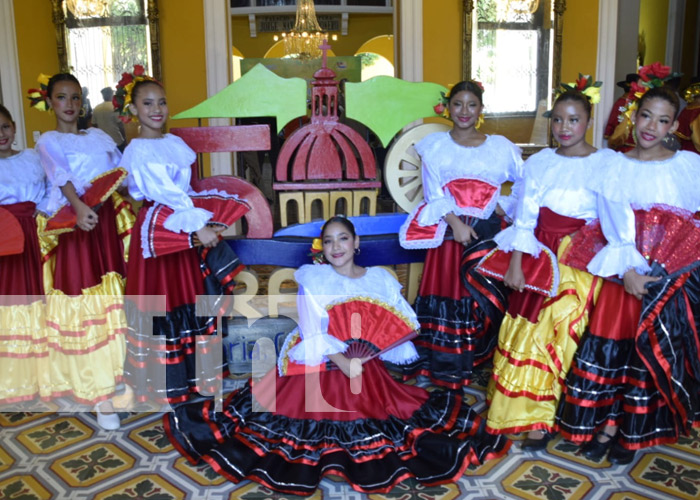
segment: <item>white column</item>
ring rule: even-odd
[[[13,0],[0,0],[0,86],[2,90],[1,101],[10,112],[16,124],[16,133],[15,144],[19,150],[26,148],[26,138],[21,83],[20,78],[16,34],[14,23],[14,17]]]
[[[593,145],[598,148],[604,147],[603,135],[609,113],[615,99],[614,93],[615,89],[617,24],[618,12],[618,0],[607,0],[599,2],[597,57],[595,80],[601,80],[604,84],[601,90],[601,100],[596,106],[593,125]]]
[[[423,81],[423,20],[422,15],[423,0],[401,0],[400,9],[400,36],[395,37],[400,39],[401,74],[398,76],[404,80],[408,81],[419,82]]]
[[[206,69],[207,97],[213,96],[231,83],[232,79],[232,49],[230,29],[230,12],[227,0],[203,0],[205,29],[205,47]],[[232,153],[211,153],[210,158],[212,175],[232,175]],[[230,119],[209,119],[209,126],[230,125]]]

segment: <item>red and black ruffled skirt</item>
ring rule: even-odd
[[[419,360],[403,368],[406,378],[418,375],[428,376],[434,384],[453,389],[458,389],[471,382],[474,367],[490,359],[496,346],[499,328],[507,305],[507,291],[502,282],[491,279],[476,272],[475,268],[482,257],[495,247],[492,237],[501,230],[501,218],[494,213],[488,220],[480,220],[473,226],[479,238],[466,247],[452,240],[445,240],[440,247],[428,250],[419,291],[414,305],[421,327],[419,335],[414,341],[419,354]]]
[[[197,297],[213,296],[221,299],[207,302],[218,310],[225,308],[224,295],[231,295],[235,285],[234,278],[244,267],[228,244],[223,241],[213,248],[193,248],[156,257],[144,258],[141,247],[143,224],[152,202],[145,202],[139,212],[131,243],[126,292],[127,328],[127,357],[125,365],[125,376],[138,402],[171,403],[183,402],[196,393],[214,393],[221,379],[229,374],[220,329],[217,334],[216,315],[196,316]]]
[[[692,427],[700,426],[700,274],[700,267],[669,279],[661,266],[653,264],[651,274],[665,278],[649,288],[649,293],[640,301],[625,291],[622,285],[608,281],[604,282],[589,328],[580,345],[566,383],[565,396],[562,400],[557,415],[558,428],[566,438],[576,442],[588,441],[607,424],[619,426],[618,440],[627,449],[637,449],[677,441],[680,435],[687,435]]]
[[[338,370],[302,375],[279,377],[274,369],[259,381],[231,394],[224,403],[223,411],[215,412],[213,401],[181,405],[164,416],[165,429],[173,445],[194,464],[205,460],[219,473],[233,482],[249,479],[286,494],[312,495],[325,475],[340,475],[357,491],[379,493],[388,491],[399,482],[411,478],[429,486],[455,481],[470,464],[478,464],[506,453],[511,443],[504,437],[486,434],[482,419],[462,400],[462,393],[447,391],[428,392],[418,387],[405,385],[393,379],[381,362],[375,359],[365,363],[362,379],[372,383],[363,383],[358,395],[352,392],[348,378]]]

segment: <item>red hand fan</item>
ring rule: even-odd
[[[3,237],[0,241],[0,256],[14,255],[22,253],[24,249],[24,245],[25,237],[18,219],[10,212],[4,208],[0,208],[0,233]]]
[[[125,169],[118,167],[104,173],[90,181],[91,185],[80,198],[85,204],[92,208],[96,207],[108,199],[117,188],[122,184],[123,180],[127,177],[128,173]],[[44,234],[58,234],[73,231],[77,224],[77,215],[74,209],[69,203],[61,207],[55,214],[48,218]]]
[[[367,361],[417,336],[414,325],[397,311],[389,306],[370,301],[365,298],[355,298],[341,303],[335,304],[328,310],[329,320],[328,333],[338,339],[346,343],[348,347],[344,354],[348,358],[363,358]],[[330,361],[319,367],[310,367],[287,360],[285,375],[295,375],[302,374],[309,370],[315,370],[326,371],[338,368]],[[302,340],[298,337],[294,345]]]
[[[199,244],[194,233],[173,232],[165,228],[164,224],[168,217],[174,212],[172,208],[161,204],[157,204],[150,208],[141,231],[148,233],[148,249],[145,249],[147,257],[157,257],[193,248]],[[190,197],[195,207],[207,210],[214,214],[208,225],[219,231],[223,231],[242,217],[249,211],[250,207],[246,200],[239,199],[232,196],[213,194]]]
[[[700,245],[700,223],[691,212],[682,212],[678,209],[670,210],[655,207],[650,210],[635,210],[636,240],[636,249],[650,262],[654,261],[663,265],[669,275],[682,272],[686,268],[699,260],[698,249]],[[599,220],[585,226],[573,235],[571,244],[562,256],[561,262],[575,268],[585,270],[590,261],[607,243],[601,229]]]
[[[556,295],[559,282],[559,274],[557,258],[551,250],[545,247],[537,258],[529,254],[522,254],[522,270],[526,280],[525,288],[545,296],[552,297]],[[509,267],[511,254],[497,249],[492,250],[482,258],[476,267],[476,271],[486,276],[502,281]]]

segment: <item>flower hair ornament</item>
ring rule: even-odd
[[[579,76],[575,82],[567,83],[560,83],[560,87],[554,89],[554,102],[561,95],[567,92],[579,92],[585,96],[592,105],[600,102],[600,89],[603,83],[602,81],[594,81],[590,75],[586,75],[579,73]],[[547,118],[551,117],[552,110],[547,110],[543,115],[543,117]]]
[[[313,238],[312,245],[310,251],[308,255],[311,259],[313,264],[328,264],[323,253],[323,249],[322,242],[321,238]]]
[[[145,68],[141,65],[134,65],[132,73],[126,72],[122,73],[122,76],[116,87],[116,91],[113,97],[112,103],[122,122],[126,123],[132,120],[139,121],[130,111],[129,106],[132,102],[132,92],[135,85],[140,82],[145,81],[151,81],[160,84],[157,80],[145,74]]]
[[[30,101],[30,107],[34,108],[41,111],[49,111],[50,109],[48,102],[48,95],[47,90],[49,81],[51,77],[42,73],[37,78],[39,85],[38,89],[34,88],[28,89],[28,93],[27,97]]]
[[[657,61],[651,64],[641,67],[638,72],[640,77],[638,81],[630,83],[630,91],[624,105],[620,107],[618,119],[619,123],[615,130],[608,140],[608,144],[614,147],[622,145],[631,132],[633,125],[631,117],[633,113],[637,108],[637,103],[646,92],[650,89],[663,86],[666,81],[682,75],[680,73],[672,72],[670,67],[662,65]]]
[[[440,92],[440,98],[438,103],[433,108],[435,114],[443,117],[450,120],[449,105],[449,98],[444,92]],[[484,115],[485,114],[481,113],[478,118],[474,128],[478,129],[484,122]],[[482,83],[478,81],[474,80],[467,80],[476,85],[481,89],[482,93],[485,91]],[[454,84],[449,84],[448,87],[451,93]]]

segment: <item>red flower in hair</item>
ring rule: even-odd
[[[473,80],[473,83],[477,85],[481,90],[483,93],[485,90],[483,84],[479,81]]]
[[[632,82],[630,85],[630,94],[643,94],[649,89],[646,87],[641,85],[636,82]]]
[[[438,104],[434,106],[434,112],[439,115],[442,115],[444,112],[446,108],[444,104],[442,103],[438,103]]]
[[[145,68],[141,65],[134,65],[133,75],[137,77],[139,76],[143,76],[145,73]]]
[[[576,81],[576,90],[581,91],[583,91],[588,85],[590,79],[590,75],[585,75],[579,74],[579,78]]]
[[[655,62],[650,65],[644,66],[639,69],[639,74],[642,79],[647,82],[655,78],[662,80],[669,76],[671,72],[671,67],[662,65],[658,62]]]
[[[130,73],[124,72],[123,74],[122,72],[122,77],[119,82],[118,81],[117,87],[123,87],[129,84],[133,79],[133,75]]]

